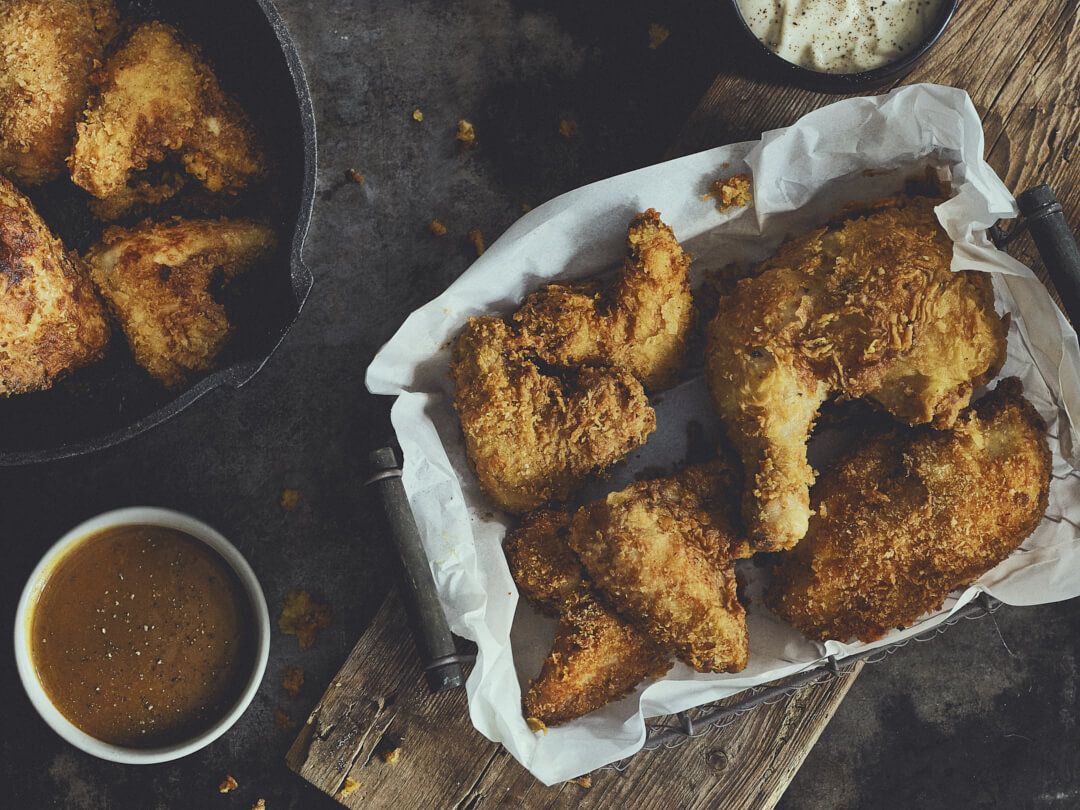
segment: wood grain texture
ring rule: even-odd
[[[711,808],[723,797],[724,808],[769,808],[775,805],[860,671],[862,666],[826,685],[804,689],[778,704],[759,707],[725,728],[707,731],[677,747],[642,753],[630,760],[622,772],[607,768],[592,773],[590,788],[569,782],[546,788],[497,745],[483,738],[471,725],[464,690],[433,696],[428,692],[399,599],[392,593],[310,716],[286,757],[289,767],[324,792],[352,808],[395,808],[429,807],[478,810],[482,808]],[[349,796],[340,795],[347,777],[360,784]],[[398,761],[389,765],[381,755],[398,748]]]

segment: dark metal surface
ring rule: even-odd
[[[248,216],[271,223],[283,245],[271,261],[234,282],[221,296],[236,330],[214,370],[179,392],[166,390],[136,365],[117,327],[104,360],[73,373],[47,391],[0,400],[0,465],[20,465],[85,454],[125,441],[175,416],[218,386],[242,387],[264,366],[298,316],[311,290],[314,278],[301,257],[313,205],[317,153],[314,117],[307,82],[294,45],[272,0],[126,0],[117,1],[125,20],[161,19],[174,24],[203,50],[227,91],[237,95],[265,144],[272,168],[268,180],[244,193],[235,203],[184,195],[153,212],[154,217],[201,213],[208,204],[210,214]],[[72,250],[85,251],[107,226],[89,213],[89,198],[65,177],[29,193],[44,218]],[[128,225],[145,217],[144,211],[119,223]]]
[[[1062,300],[1066,314],[1074,324],[1080,324],[1080,247],[1053,191],[1048,185],[1042,184],[1017,196],[1017,204],[1049,275]]]

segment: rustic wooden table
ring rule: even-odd
[[[392,594],[329,687],[288,754],[288,766],[324,792],[355,808],[612,807],[660,808],[685,807],[769,808],[776,804],[861,670],[751,712],[732,725],[711,731],[678,747],[639,754],[623,770],[605,769],[591,774],[591,786],[568,783],[545,788],[501,749],[471,728],[463,690],[437,697],[428,694],[400,604]],[[962,87],[970,94],[984,121],[988,160],[1014,193],[1044,181],[1054,188],[1071,224],[1080,221],[1080,162],[1075,153],[1080,125],[1080,3],[1076,0],[965,0],[937,48],[901,83],[932,82]],[[802,114],[839,98],[750,77],[734,55],[731,69],[718,76],[668,155],[676,156],[725,143],[756,138],[763,131],[792,124]],[[1026,236],[1010,250],[1042,274],[1037,254]],[[383,761],[381,753],[400,747],[400,758],[392,765]]]

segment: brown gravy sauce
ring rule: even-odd
[[[97,740],[126,747],[153,748],[177,744],[201,733],[223,717],[242,694],[255,665],[256,629],[250,602],[236,573],[214,549],[182,532],[157,526],[132,525],[109,528],[76,543],[50,570],[30,615],[31,657],[39,679],[52,703],[74,725]]]

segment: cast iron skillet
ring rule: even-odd
[[[271,176],[257,188],[250,189],[236,202],[201,199],[195,193],[153,212],[154,219],[172,214],[248,216],[273,225],[281,246],[272,261],[238,278],[217,296],[225,305],[235,332],[213,371],[178,390],[166,390],[134,363],[122,334],[116,328],[106,358],[57,382],[49,391],[0,399],[0,466],[14,466],[86,454],[122,442],[166,421],[218,386],[242,387],[262,368],[298,316],[314,281],[301,256],[313,202],[316,166],[316,135],[310,96],[297,52],[271,0],[116,0],[125,20],[158,19],[175,25],[201,48],[226,90],[236,96],[247,111],[266,148],[272,167]],[[98,239],[104,226],[88,213],[87,196],[65,178],[29,193],[39,212],[69,248],[83,252]],[[140,216],[119,224],[138,222]]]

